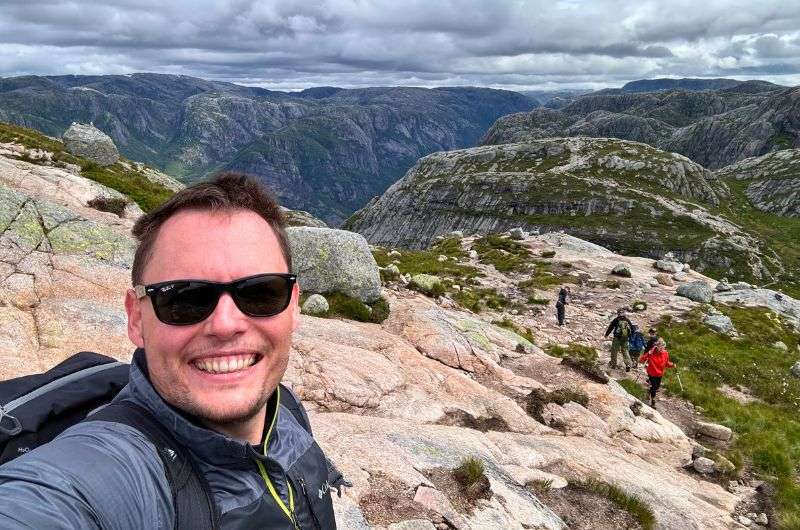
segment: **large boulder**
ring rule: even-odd
[[[697,432],[708,437],[723,441],[729,441],[732,436],[732,430],[725,426],[707,422],[699,421],[695,423],[695,428]]]
[[[675,273],[683,271],[683,265],[682,263],[666,260],[659,260],[654,263],[654,267],[662,272]]]
[[[289,227],[287,232],[292,255],[293,271],[297,275],[301,288],[306,292],[322,294],[336,292],[340,292],[366,303],[371,303],[378,299],[381,293],[381,285],[378,266],[363,236],[349,231],[315,227]]]
[[[92,125],[88,124],[73,123],[63,136],[63,141],[67,150],[74,155],[85,158],[101,166],[106,166],[115,164],[120,158],[116,147],[112,139],[107,135]]]
[[[735,333],[735,328],[730,317],[727,316],[720,313],[706,315],[703,321],[704,323],[711,328],[716,331],[723,334]]]
[[[713,298],[713,293],[710,287],[703,281],[696,281],[679,285],[676,291],[676,295],[688,298],[696,302],[703,303],[710,303]]]

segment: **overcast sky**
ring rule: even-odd
[[[419,86],[472,85],[514,89],[567,88],[597,88],[620,85],[630,80],[658,77],[711,77],[758,78],[788,85],[800,85],[800,0],[553,0],[549,1],[517,0],[227,0],[107,0],[101,4],[87,1],[0,0],[0,77],[34,74],[101,74],[147,72],[183,74],[275,89],[298,89],[322,85],[346,86],[410,85]]]

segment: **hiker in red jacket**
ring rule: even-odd
[[[650,405],[655,408],[655,397],[660,385],[666,368],[674,368],[676,365],[669,360],[669,354],[665,347],[665,341],[660,337],[653,348],[645,351],[639,359],[640,362],[647,363],[647,372],[650,385]]]

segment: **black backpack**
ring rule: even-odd
[[[140,431],[154,444],[162,461],[171,488],[176,517],[176,530],[215,530],[219,528],[219,519],[209,486],[184,447],[145,409],[129,401],[109,403],[128,382],[130,368],[128,364],[100,354],[89,352],[79,352],[46,372],[0,382],[0,465],[50,441],[67,428],[81,421],[111,421],[126,424]],[[311,433],[310,427],[299,406],[283,386],[281,401],[304,428]]]

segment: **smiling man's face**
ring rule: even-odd
[[[138,300],[131,289],[126,298],[129,337],[139,347],[145,348],[150,380],[160,395],[172,405],[211,424],[220,425],[245,422],[259,414],[286,371],[292,334],[299,321],[298,288],[294,285],[291,303],[282,313],[269,317],[250,317],[239,311],[229,293],[222,294],[213,313],[200,323],[184,326],[169,325],[157,320],[149,296]],[[172,216],[160,227],[151,256],[143,272],[143,284],[183,279],[199,279],[217,282],[226,282],[261,273],[284,273],[288,271],[277,237],[267,222],[254,212],[242,210],[214,213],[206,211],[184,210]]]

